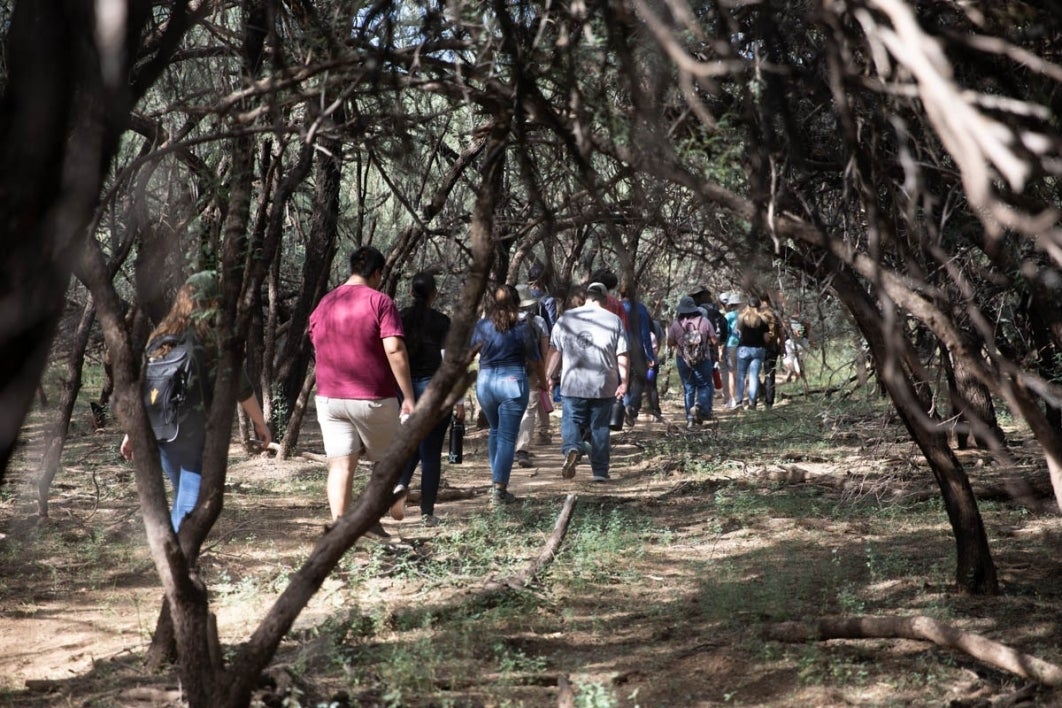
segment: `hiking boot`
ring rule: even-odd
[[[576,466],[577,466],[579,458],[579,450],[571,449],[566,455],[564,464],[562,468],[562,478],[567,479],[572,479],[575,475]]]
[[[692,420],[695,424],[699,424],[700,420],[700,416],[701,412],[699,406],[695,405],[691,407],[690,412],[688,418]]]
[[[610,477],[606,475],[605,476],[593,475],[590,481],[593,483],[607,483],[611,481]]]
[[[441,522],[439,518],[431,514],[422,514],[421,519],[421,524],[426,527],[434,527],[439,526]]]
[[[491,497],[491,502],[496,505],[508,505],[516,502],[517,498],[504,487],[494,487]]]
[[[521,468],[529,468],[533,466],[530,453],[525,450],[520,450],[515,453],[514,460]]]
[[[688,431],[693,431],[696,427],[696,423],[694,417],[687,418],[686,429]]]
[[[637,417],[637,413],[632,406],[626,406],[624,414],[625,424],[629,427],[634,427]]]
[[[405,485],[399,484],[394,487],[392,495],[392,503],[390,509],[390,514],[391,518],[397,521],[403,520],[405,516],[405,506],[408,495],[408,489]]]
[[[551,444],[552,440],[551,436],[548,434],[539,434],[536,438],[536,443],[540,445],[547,446]]]

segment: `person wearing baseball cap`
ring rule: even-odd
[[[547,387],[543,381],[540,385],[535,371],[528,372],[529,386],[532,392],[529,396],[527,407],[520,422],[519,431],[517,435],[514,460],[520,467],[529,468],[533,466],[531,449],[532,434],[537,428],[538,434],[537,439],[540,444],[550,444],[550,419],[545,400],[536,392]],[[549,328],[545,319],[542,315],[542,308],[539,298],[533,295],[529,285],[519,283],[516,287],[519,298],[519,319],[529,323],[533,331],[535,339],[539,344],[542,362],[546,362],[549,346]]]
[[[740,295],[735,292],[728,292],[723,294],[721,298],[726,307],[725,317],[728,328],[728,335],[721,343],[722,354],[720,367],[721,371],[725,367],[727,371],[723,386],[726,409],[737,409],[738,403],[734,397],[736,391],[737,353],[739,338],[737,323],[741,301]]]
[[[593,482],[609,482],[610,445],[609,416],[613,401],[626,394],[629,372],[628,343],[626,330],[619,318],[604,308],[609,289],[602,282],[592,282],[586,288],[586,302],[581,306],[570,309],[560,316],[551,334],[547,376],[551,389],[556,387],[555,374],[560,373],[559,387],[562,398],[562,415],[561,422],[563,466],[561,475],[565,479],[573,478],[583,449],[582,428],[588,428],[590,433],[590,461]]]

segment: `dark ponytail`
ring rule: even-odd
[[[413,304],[403,322],[407,349],[411,359],[417,354],[423,341],[423,335],[427,314],[430,310],[430,300],[437,291],[436,283],[432,273],[428,271],[421,271],[414,275],[410,286],[413,297]]]

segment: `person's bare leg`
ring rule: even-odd
[[[359,455],[350,455],[341,457],[329,458],[327,462],[328,472],[327,493],[333,520],[343,515],[350,506],[352,493],[352,483]]]

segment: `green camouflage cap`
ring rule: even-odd
[[[219,282],[217,272],[213,270],[207,270],[198,272],[192,275],[186,280],[185,284],[193,287],[196,292],[196,299],[199,301],[207,301],[217,299],[220,295]]]

